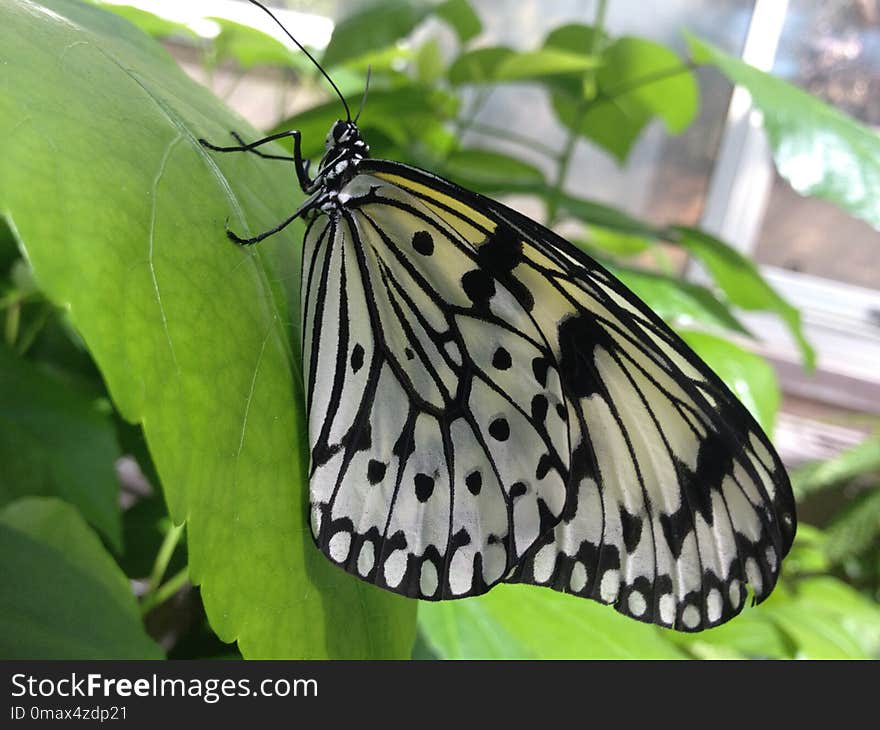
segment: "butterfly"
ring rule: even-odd
[[[301,311],[310,454],[310,522],[316,545],[332,562],[361,579],[414,599],[441,600],[480,595],[502,582],[536,584],[599,601],[635,619],[689,632],[723,623],[743,609],[750,591],[758,603],[770,594],[796,531],[795,505],[785,467],[761,428],[726,386],[664,322],[602,266],[559,235],[506,206],[431,173],[393,161],[373,159],[343,97],[324,70],[315,62],[341,99],[347,116],[333,125],[314,178],[302,158],[299,131],[226,147],[199,140],[213,151],[247,151],[292,162],[306,198],[296,211],[274,228],[250,239],[226,231],[236,244],[253,245],[300,217],[308,221],[302,253]],[[293,137],[294,157],[261,153],[256,147],[283,137]]]

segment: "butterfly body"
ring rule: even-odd
[[[535,583],[607,603],[635,618],[691,632],[720,623],[742,610],[749,585],[757,601],[770,593],[795,532],[794,502],[784,468],[760,428],[727,388],[659,318],[601,266],[559,236],[509,208],[430,173],[391,161],[372,159],[354,121],[335,123],[315,179],[299,175],[307,200],[296,213],[308,219],[302,270],[303,357],[309,422],[311,527],[317,545],[332,561],[359,578],[410,597],[437,600],[480,595],[501,581]]]

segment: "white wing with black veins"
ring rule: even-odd
[[[662,321],[605,270],[558,236],[506,207],[423,172],[394,163],[369,160],[339,196],[346,201],[336,216],[319,215],[307,231],[303,270],[304,357],[310,417],[312,527],[319,548],[349,572],[405,595],[433,600],[480,594],[502,580],[540,584],[607,603],[635,618],[683,630],[697,630],[723,622],[743,609],[749,585],[758,602],[770,593],[795,532],[793,497],[784,468],[760,428],[725,386]]]

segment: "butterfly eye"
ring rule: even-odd
[[[339,120],[335,123],[331,131],[333,141],[338,142],[344,141],[348,135],[349,129],[349,125],[344,121]]]

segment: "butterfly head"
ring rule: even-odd
[[[320,163],[319,168],[321,180],[325,187],[338,188],[353,174],[355,164],[360,160],[369,156],[369,148],[362,138],[359,129],[353,121],[343,120],[337,120],[331,128],[326,139],[325,153]]]
[[[369,156],[369,148],[362,138],[360,131],[354,121],[337,120],[331,128],[326,138],[325,159],[329,161],[340,156],[363,158]]]

